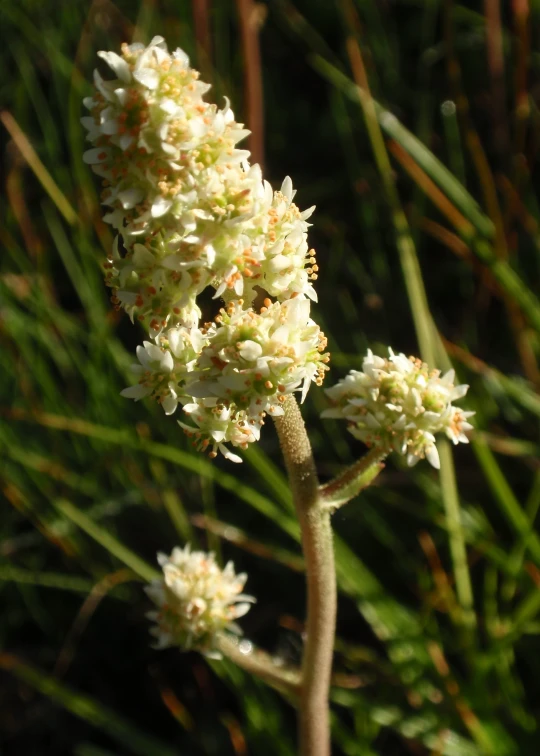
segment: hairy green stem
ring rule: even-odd
[[[318,479],[310,443],[300,411],[294,397],[287,396],[283,406],[284,415],[275,419],[276,426],[287,470],[302,534],[302,545],[305,559],[307,586],[307,606],[306,635],[302,667],[302,679],[300,697],[299,726],[300,756],[330,756],[329,693],[335,632],[337,596],[332,534],[329,511],[321,508],[320,503]]]
[[[346,503],[359,494],[361,490],[370,485],[384,467],[383,461],[388,453],[377,448],[372,448],[366,455],[340,473],[333,479],[319,488],[319,495],[323,506],[328,507],[331,511]]]
[[[234,663],[246,671],[257,676],[270,685],[293,696],[298,696],[301,683],[301,674],[299,669],[281,665],[265,652],[256,648],[248,641],[242,640],[226,635],[220,635],[217,640],[219,650]]]

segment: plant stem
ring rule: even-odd
[[[328,507],[331,511],[351,500],[363,489],[370,485],[384,467],[383,461],[388,453],[377,448],[373,448],[367,454],[352,465],[348,467],[319,489],[319,494],[324,506]]]
[[[300,411],[294,397],[288,395],[283,405],[284,415],[275,419],[276,426],[287,470],[302,534],[302,545],[305,559],[307,583],[307,607],[306,636],[302,667],[302,680],[300,700],[299,727],[300,756],[330,756],[329,706],[328,702],[334,642],[337,600],[335,571],[330,513],[320,507],[318,479],[310,443]]]
[[[220,651],[235,664],[248,672],[257,676],[270,685],[293,696],[297,696],[299,692],[301,683],[301,674],[299,669],[278,665],[270,655],[263,651],[255,648],[250,644],[247,652],[243,652],[242,641],[226,635],[219,635],[218,640],[218,646]]]

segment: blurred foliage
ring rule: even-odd
[[[290,173],[302,207],[317,204],[311,236],[321,270],[316,318],[324,325],[333,354],[331,382],[358,365],[367,346],[436,354],[442,367],[451,361],[470,390],[465,404],[477,412],[475,441],[455,452],[456,475],[447,449],[442,479],[424,463],[410,472],[393,459],[373,487],[334,516],[340,602],[333,692],[333,734],[336,754],[437,754],[455,756],[534,754],[540,741],[540,541],[534,525],[540,503],[539,428],[540,233],[537,185],[540,110],[540,8],[537,2],[419,0],[269,0],[254,6],[250,21],[259,27],[264,98],[265,174],[276,185]],[[196,655],[149,649],[141,580],[151,574],[156,552],[189,540],[233,559],[259,602],[243,623],[248,638],[293,663],[300,657],[304,591],[297,529],[272,427],[240,468],[192,453],[176,424],[153,405],[120,399],[140,333],[109,307],[99,265],[113,240],[102,220],[95,179],[80,158],[85,145],[79,121],[98,49],[115,49],[125,40],[163,34],[171,47],[182,46],[212,83],[214,97],[230,96],[238,117],[250,111],[238,14],[247,4],[229,0],[3,1],[0,5],[0,85],[3,209],[0,227],[0,491],[3,513],[0,529],[0,588],[4,608],[0,622],[0,754],[104,756],[114,754],[294,754],[294,710],[274,692],[227,662],[209,664]],[[323,480],[363,452],[336,423],[318,420],[325,394],[312,389],[304,410]]]

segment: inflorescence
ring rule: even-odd
[[[247,577],[245,573],[235,574],[233,562],[228,562],[223,570],[217,565],[213,554],[200,551],[192,552],[189,544],[183,548],[175,547],[170,556],[158,553],[158,561],[163,571],[163,578],[154,580],[145,590],[158,609],[147,613],[148,618],[155,623],[150,632],[156,639],[156,647],[161,649],[171,646],[178,646],[186,650],[196,650],[218,659],[217,640],[220,634],[228,632],[240,635],[241,631],[235,620],[245,615],[255,599],[242,593]]]
[[[301,212],[295,204],[291,179],[287,177],[277,192],[262,178],[259,166],[248,164],[249,152],[235,147],[249,132],[237,123],[227,100],[222,110],[202,99],[208,88],[180,49],[170,54],[162,37],[155,37],[147,47],[141,44],[123,45],[120,53],[99,52],[116,77],[107,81],[94,71],[95,94],[84,101],[91,114],[82,119],[93,147],[83,157],[102,178],[101,202],[110,209],[103,218],[118,232],[112,251],[104,266],[114,305],[142,323],[152,340],[137,349],[139,382],[122,393],[133,400],[151,395],[170,415],[180,406],[192,424],[180,423],[196,448],[241,461],[226,445],[243,448],[258,438],[266,414],[278,415],[286,394],[299,390],[304,398],[312,381],[321,384],[328,360],[325,337],[310,316],[310,300],[317,301],[314,286],[318,269],[314,250],[307,246],[307,221],[314,208]],[[201,323],[200,295],[209,288],[226,303],[212,322]]]
[[[435,443],[435,434],[443,431],[454,444],[469,441],[465,433],[473,427],[466,421],[475,413],[465,411],[452,405],[452,401],[462,398],[468,390],[468,385],[454,385],[454,371],[450,370],[443,375],[437,370],[432,370],[418,358],[393,353],[389,348],[389,358],[385,359],[374,355],[369,349],[363,361],[363,371],[352,371],[336,385],[326,390],[333,406],[322,413],[322,417],[345,419],[349,424],[349,431],[368,446],[378,448],[383,455],[395,451],[406,457],[408,465],[412,466],[425,457],[435,468],[439,468],[439,457]]]

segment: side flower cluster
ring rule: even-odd
[[[227,450],[226,443],[242,447],[257,439],[265,413],[278,414],[283,394],[299,389],[304,397],[311,381],[321,382],[325,369],[324,336],[309,316],[309,300],[317,300],[313,286],[318,269],[314,250],[307,246],[308,219],[314,208],[301,212],[295,203],[292,182],[287,176],[278,192],[262,179],[259,166],[248,164],[249,152],[236,146],[249,132],[237,122],[227,100],[222,109],[202,100],[210,85],[203,83],[181,49],[170,54],[162,37],[155,37],[147,47],[141,44],[123,45],[120,53],[99,52],[114,74],[108,81],[94,72],[95,94],[83,101],[91,114],[81,120],[93,145],[83,158],[102,179],[101,202],[109,209],[103,218],[118,232],[112,251],[104,266],[114,305],[142,323],[152,338],[137,350],[139,383],[123,392],[130,398],[155,397],[169,415],[181,406],[194,423],[190,431],[198,448],[220,451],[233,460],[241,459]],[[201,324],[200,295],[207,289],[227,304],[212,323]],[[267,297],[263,307],[255,308],[255,299]]]
[[[216,637],[223,632],[231,632],[238,635],[242,632],[235,620],[245,615],[255,599],[242,593],[247,577],[245,573],[235,574],[233,562],[228,562],[223,570],[217,565],[213,554],[200,551],[192,552],[189,544],[182,548],[174,548],[170,556],[158,553],[158,561],[163,571],[163,578],[154,580],[145,590],[158,609],[147,613],[147,618],[155,623],[150,632],[156,639],[156,647],[160,649],[175,645],[186,650],[196,650],[215,658],[220,656],[216,649]]]
[[[452,402],[463,397],[469,389],[467,385],[454,385],[455,371],[451,370],[443,375],[437,370],[432,370],[418,358],[393,353],[390,348],[388,359],[376,356],[369,350],[363,361],[363,371],[352,371],[336,385],[326,390],[333,407],[322,412],[322,417],[344,419],[349,422],[349,431],[369,447],[376,447],[386,454],[395,451],[406,457],[408,465],[412,466],[425,457],[436,469],[440,466],[438,453],[435,444],[435,434],[442,432],[455,444],[469,441],[465,433],[473,428],[467,419],[475,414],[454,406]]]

